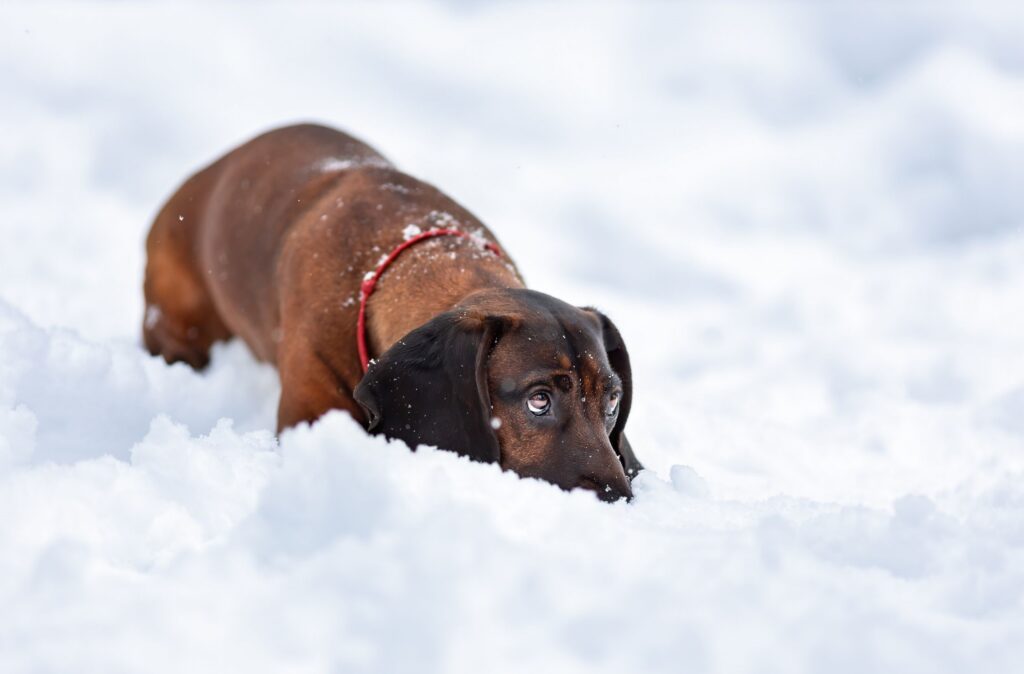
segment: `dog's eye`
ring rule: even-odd
[[[613,392],[610,396],[605,410],[606,416],[614,416],[617,412],[621,394],[618,392]]]
[[[530,412],[536,416],[541,416],[546,415],[550,411],[551,403],[550,395],[546,392],[541,391],[535,393],[530,396],[527,402],[527,406]]]

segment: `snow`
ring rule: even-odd
[[[3,5],[0,16],[0,377],[0,672],[1016,672],[1024,658],[1024,84],[1023,10],[1011,3],[950,5],[593,3],[224,5],[83,3]],[[636,479],[634,502],[608,504],[426,448],[417,452],[368,436],[340,412],[274,439],[277,375],[236,343],[219,346],[205,374],[149,357],[141,347],[143,242],[150,217],[185,175],[232,145],[275,125],[311,118],[351,130],[401,167],[443,189],[487,222],[533,287],[610,315],[630,347],[636,388],[627,434],[648,469]]]
[[[319,163],[318,169],[323,172],[343,171],[355,167],[364,167],[368,166],[382,168],[390,166],[387,161],[381,159],[376,157],[368,157],[359,160],[328,158]]]

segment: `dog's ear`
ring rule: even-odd
[[[600,319],[605,349],[611,366],[621,380],[623,390],[618,417],[610,436],[611,444],[618,453],[625,472],[631,479],[643,469],[624,433],[624,429],[631,407],[633,386],[629,354],[619,331],[609,318],[602,313],[591,309]]]
[[[500,334],[500,320],[468,316],[463,312],[450,311],[439,315],[406,335],[374,362],[354,391],[354,397],[367,414],[369,432],[400,439],[413,448],[420,444],[434,445],[482,462],[498,462],[500,458],[499,444],[491,424],[491,405],[487,387],[486,364],[488,355]]]

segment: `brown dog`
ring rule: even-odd
[[[586,487],[608,500],[631,496],[629,480],[641,467],[622,431],[632,402],[629,357],[617,329],[605,316],[526,289],[517,269],[498,248],[494,236],[475,217],[437,189],[400,172],[372,148],[336,130],[302,124],[269,132],[239,147],[187,180],[157,215],[147,241],[145,341],[149,352],[202,369],[214,342],[238,335],[259,358],[277,365],[282,388],[278,414],[278,430],[319,417],[330,409],[344,409],[374,432],[416,444],[431,444],[567,488]],[[363,376],[359,326],[369,355],[378,358]]]

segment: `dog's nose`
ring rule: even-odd
[[[602,480],[597,479],[591,476],[586,476],[582,477],[579,483],[579,488],[590,490],[595,492],[600,500],[607,502],[614,502],[624,498],[628,500],[632,499],[632,493],[630,484],[628,478],[623,474],[620,479],[616,476],[610,480],[606,479]]]

